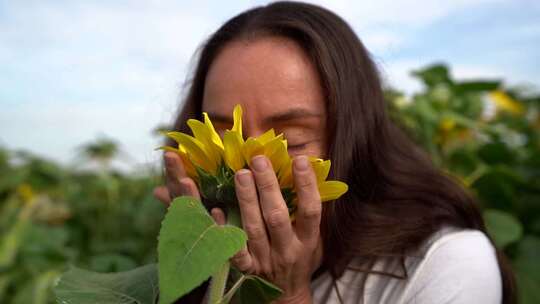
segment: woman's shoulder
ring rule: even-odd
[[[390,276],[374,274],[367,275],[352,271],[346,271],[337,284],[345,303],[355,303],[363,297],[365,303],[472,303],[472,301],[484,303],[500,303],[502,291],[500,275],[495,250],[487,237],[483,232],[476,230],[467,230],[448,227],[444,227],[435,233],[416,251],[407,256],[405,260],[406,279],[398,279]],[[403,264],[395,259],[385,259],[377,262],[372,269],[376,271],[403,275]],[[332,291],[328,290],[326,294],[329,301],[317,301],[321,303],[332,303]],[[363,293],[357,292],[363,281],[365,281],[365,289]],[[324,279],[320,278],[319,287],[321,284]]]
[[[495,249],[488,238],[485,233],[479,230],[469,229],[463,229],[452,227],[444,227],[428,238],[420,248],[408,257],[412,260],[417,260],[417,262],[425,264],[436,259],[442,258],[447,259],[463,261],[468,261],[472,259],[482,260],[495,258]]]
[[[446,227],[434,234],[420,250],[420,257],[409,257],[407,268],[409,276],[402,295],[403,303],[471,303],[475,302],[488,303],[500,303],[502,294],[502,288],[500,272],[496,255],[495,249],[488,238],[481,230],[464,230]]]

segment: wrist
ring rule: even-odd
[[[309,287],[307,287],[294,294],[290,295],[284,295],[272,303],[275,304],[309,304],[313,303],[312,298],[311,291]]]

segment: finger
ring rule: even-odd
[[[180,179],[180,190],[181,188],[182,195],[190,196],[200,200],[200,194],[197,186],[193,180],[194,179],[192,179],[188,177],[183,177],[185,178]]]
[[[295,226],[298,239],[305,244],[316,245],[319,236],[322,206],[318,189],[316,177],[307,157],[305,156],[298,156],[293,161],[293,173],[295,189],[298,200],[296,215],[296,224]]]
[[[293,237],[293,231],[289,216],[288,210],[284,201],[276,176],[268,159],[264,156],[260,155],[253,158],[251,164],[257,187],[259,196],[259,200],[264,220],[270,236],[271,246],[281,253],[287,252]]]
[[[170,204],[170,195],[166,186],[157,186],[159,187],[155,187],[153,193],[154,197],[160,201],[167,206]]]
[[[234,255],[230,260],[233,266],[237,268],[239,271],[250,274],[254,272],[254,260],[249,252],[245,246],[241,251]]]
[[[269,252],[270,246],[259,204],[255,182],[252,174],[250,170],[242,169],[235,174],[235,189],[239,205],[243,228],[245,230],[248,237],[248,246],[251,253],[260,261],[264,261],[269,262]]]
[[[226,218],[224,212],[219,208],[212,208],[211,213],[211,214],[215,221],[218,225],[225,225],[226,223]]]
[[[166,170],[166,184],[170,195],[172,199],[179,196],[185,195],[182,190],[183,190],[180,181],[182,178],[187,177],[181,160],[179,156],[172,152],[165,152],[164,157],[165,166]]]

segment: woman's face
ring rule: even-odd
[[[294,41],[279,37],[270,37],[248,41],[244,40],[230,43],[224,48],[211,65],[205,84],[202,109],[209,115],[219,133],[232,127],[232,114],[235,104],[241,104],[244,110],[243,121],[243,132],[246,137],[258,136],[273,127],[277,134],[283,133],[288,142],[290,155],[303,155],[327,157],[326,110],[323,92],[317,71],[305,53]]]

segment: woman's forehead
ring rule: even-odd
[[[267,37],[255,40],[233,42],[226,46],[217,57],[212,64],[206,79],[203,103],[203,111],[216,114],[220,116],[231,116],[232,110],[236,104],[241,104],[247,113],[257,116],[261,120],[270,117],[296,114],[301,113],[317,115],[324,114],[325,110],[324,96],[317,71],[301,48],[293,41],[286,38],[276,37]]]

